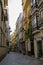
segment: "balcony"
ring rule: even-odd
[[[31,14],[38,10],[38,7],[37,2],[35,3],[31,6]]]
[[[23,42],[23,38],[22,38],[18,40],[20,41],[19,42],[23,43],[21,42]]]
[[[43,18],[40,18],[38,24],[39,28],[42,29],[43,29]]]
[[[35,26],[35,24],[32,28],[32,32],[33,34],[39,32],[40,29],[43,29],[43,18],[40,18],[38,22],[38,26]]]
[[[39,7],[42,3],[43,5],[43,0],[38,0],[38,5]]]
[[[37,26],[33,28],[32,29],[32,34],[34,34],[38,32],[39,32],[39,27]]]

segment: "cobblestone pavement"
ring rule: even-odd
[[[21,53],[11,52],[8,54],[7,55],[3,60],[1,63],[0,61],[0,65],[43,65],[43,63],[39,61],[38,60],[28,56],[20,54]]]

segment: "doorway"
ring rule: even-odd
[[[34,43],[35,42],[31,41],[31,55],[34,55]]]
[[[37,43],[38,47],[37,45],[38,49],[38,57],[42,57],[42,40],[38,41]]]

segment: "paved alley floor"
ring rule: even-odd
[[[11,52],[0,62],[0,65],[43,65],[43,63],[39,61],[38,60],[28,56],[20,54],[21,53]]]

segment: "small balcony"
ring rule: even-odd
[[[35,4],[31,5],[31,9],[34,10],[32,9],[37,8],[37,3],[33,3]]]
[[[38,5],[39,7],[42,3],[43,5],[43,0],[38,0]]]
[[[34,34],[38,32],[39,32],[39,27],[37,26],[33,28],[32,29],[32,34]]]
[[[39,28],[42,29],[43,29],[43,18],[40,18],[38,24]]]
[[[23,43],[21,42],[23,42],[23,38],[22,38],[18,40],[20,41],[19,42]]]
[[[31,14],[38,10],[38,7],[37,2],[35,3],[31,6]]]

